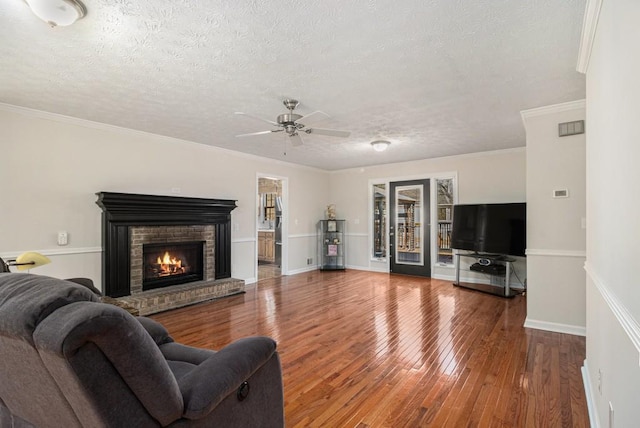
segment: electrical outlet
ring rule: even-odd
[[[307,265],[311,265],[313,263],[313,259],[311,258],[307,258]]]

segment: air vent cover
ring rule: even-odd
[[[585,125],[584,120],[575,121],[562,123],[561,122],[558,126],[559,133],[559,137],[563,137],[568,136],[582,134],[585,132]]]

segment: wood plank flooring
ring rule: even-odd
[[[326,272],[320,271],[263,280],[245,294],[153,315],[154,319],[164,324],[178,342],[200,347],[218,349],[239,338],[251,335],[268,335],[277,341],[283,367],[286,424],[293,427],[588,427],[588,415],[580,369],[585,357],[585,339],[581,337],[523,328],[526,310],[525,296],[508,299],[452,286],[451,282],[422,278],[348,270]]]

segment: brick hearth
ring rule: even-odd
[[[118,301],[123,302],[137,309],[140,315],[147,315],[206,301],[242,293],[244,293],[245,288],[245,284],[243,280],[231,278],[226,278],[213,281],[203,281],[195,282],[163,288],[140,292],[133,295],[116,298]]]

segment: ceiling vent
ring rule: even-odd
[[[559,137],[571,136],[574,135],[583,134],[585,131],[585,121],[583,120],[561,123],[558,126]]]

